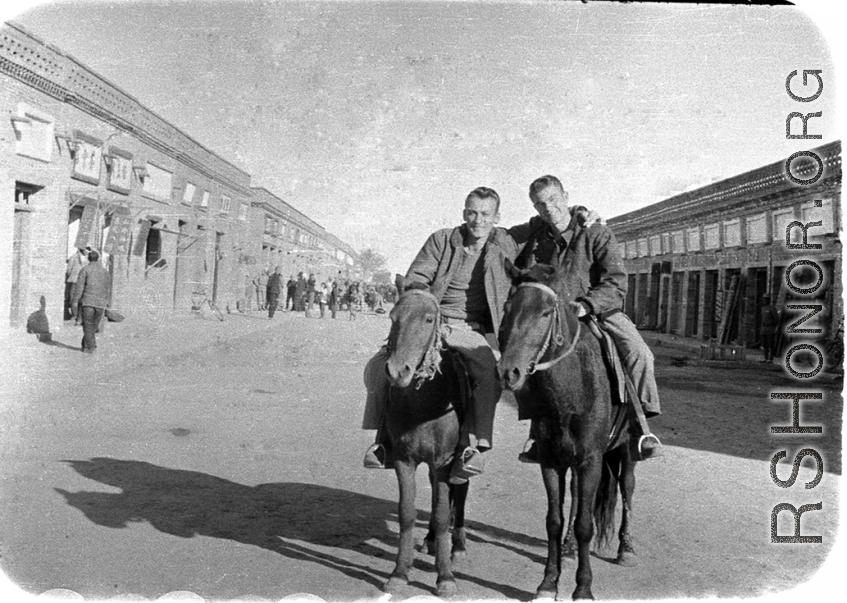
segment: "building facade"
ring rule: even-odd
[[[841,271],[842,263],[839,230],[841,222],[841,144],[839,140],[812,150],[822,159],[821,176],[813,183],[801,186],[791,181],[785,172],[785,160],[665,200],[656,204],[609,220],[629,274],[625,311],[639,327],[700,339],[745,345],[757,344],[763,296],[768,293],[777,304],[813,302],[808,295],[800,297],[784,284],[786,269],[800,259],[812,260],[823,269],[823,285],[817,288],[813,303],[823,304],[823,310],[814,320],[825,329],[822,338],[839,326],[843,315]],[[821,245],[821,249],[792,249],[786,246],[786,227],[794,221],[805,224],[819,220],[822,225],[808,228],[808,243]],[[802,158],[791,163],[795,178],[810,180],[819,171],[815,160]],[[818,282],[814,267],[801,264],[790,272],[793,284]],[[803,229],[796,225],[791,228],[791,243],[802,243]],[[802,315],[799,310],[788,312],[798,320]]]
[[[0,318],[4,325],[20,326],[42,305],[53,330],[63,325],[66,264],[75,250],[87,247],[100,251],[112,280],[111,308],[132,317],[189,308],[198,295],[206,295],[223,308],[234,310],[257,272],[300,249],[339,248],[335,239],[314,221],[265,190],[251,188],[251,175],[207,148],[68,55],[33,36],[18,25],[7,23],[0,30],[0,108],[5,126],[0,127],[0,190],[5,197],[6,219],[0,220],[0,246],[8,260],[0,264]],[[268,231],[268,216],[275,220]]]

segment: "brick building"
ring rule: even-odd
[[[641,327],[691,337],[750,345],[758,341],[762,296],[769,292],[781,305],[799,297],[783,285],[786,268],[799,259],[812,259],[824,271],[825,281],[816,293],[825,310],[812,321],[827,327],[837,325],[843,315],[841,271],[841,243],[837,236],[841,220],[841,144],[839,140],[813,150],[823,162],[823,172],[815,183],[801,186],[790,181],[784,170],[784,160],[673,197],[653,205],[609,220],[629,273],[626,313]],[[823,225],[809,229],[809,242],[823,245],[820,250],[798,250],[786,248],[786,226],[795,220],[804,223],[820,220]],[[792,162],[792,172],[797,178],[810,179],[819,169],[813,159],[801,158]],[[793,283],[817,282],[813,267],[802,266],[792,272]],[[792,243],[802,242],[801,228],[792,228]]]
[[[249,174],[213,152],[68,55],[33,36],[17,24],[7,23],[0,30],[0,108],[6,127],[0,127],[0,190],[5,191],[7,218],[0,221],[0,246],[8,260],[0,264],[0,324],[18,326],[43,304],[53,331],[63,324],[65,264],[76,248],[99,249],[112,278],[112,308],[128,315],[147,315],[191,307],[191,297],[202,290],[223,308],[235,309],[254,273],[298,249],[341,248],[336,239],[308,217],[265,190],[252,188]],[[268,216],[286,226],[281,235],[266,231]]]

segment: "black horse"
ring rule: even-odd
[[[464,507],[469,484],[453,485],[448,483],[450,468],[459,440],[460,424],[458,413],[462,403],[462,389],[459,374],[450,360],[448,351],[442,349],[440,308],[436,298],[426,290],[411,289],[402,294],[390,314],[391,323],[386,370],[392,385],[385,417],[385,426],[393,448],[395,471],[398,479],[400,495],[399,507],[400,541],[395,568],[383,589],[390,592],[408,583],[408,570],[413,560],[413,529],[416,517],[415,496],[415,472],[419,464],[428,464],[432,495],[431,521],[427,542],[434,553],[437,572],[437,596],[455,595],[457,588],[451,569],[453,557],[465,555]],[[402,278],[397,280],[398,292],[403,290]],[[449,531],[452,526],[452,550]]]
[[[502,355],[498,365],[499,374],[532,416],[532,428],[538,445],[539,459],[548,500],[547,522],[548,554],[543,580],[537,590],[538,597],[556,597],[561,569],[563,520],[564,481],[568,468],[575,470],[578,486],[577,511],[575,530],[578,548],[577,585],[572,598],[593,598],[591,590],[590,545],[596,525],[600,542],[609,541],[612,532],[618,484],[624,501],[617,562],[623,565],[635,565],[635,555],[629,531],[632,497],[635,483],[634,458],[629,443],[632,434],[625,428],[614,449],[607,450],[612,429],[612,391],[598,340],[571,309],[569,296],[550,267],[535,264],[530,270],[519,272],[509,265],[517,287],[506,306],[500,334]]]

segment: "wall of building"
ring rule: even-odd
[[[203,293],[231,311],[250,293],[250,282],[262,267],[284,265],[286,273],[314,269],[314,254],[333,238],[322,227],[265,190],[250,188],[250,175],[209,150],[68,55],[38,39],[13,23],[0,27],[0,192],[5,219],[0,220],[0,251],[10,260],[0,263],[0,316],[5,324],[20,326],[45,302],[49,323],[55,332],[62,327],[66,261],[77,245],[100,250],[112,276],[112,307],[125,314],[153,320],[164,311],[187,310]],[[266,209],[283,223],[279,233],[265,232]],[[303,242],[309,254],[295,253]],[[293,242],[294,227],[301,232]],[[258,190],[267,198],[255,199]]]
[[[800,258],[810,258],[820,265],[827,276],[818,301],[826,307],[819,323],[834,329],[843,315],[841,274],[842,246],[838,237],[841,220],[841,143],[837,141],[814,149],[824,163],[823,173],[815,183],[804,187],[791,182],[784,174],[784,160],[609,220],[630,276],[625,311],[641,327],[702,339],[718,338],[747,345],[758,343],[762,296],[767,293],[782,305],[796,297],[783,283],[786,268]],[[796,250],[786,247],[785,228],[791,221],[806,223],[821,219],[822,226],[810,228],[809,243],[821,244],[821,249]],[[818,166],[797,163],[798,177],[810,178]],[[800,228],[793,228],[794,244],[800,239]]]

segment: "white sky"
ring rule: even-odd
[[[253,183],[281,196],[359,250],[371,246],[388,258],[390,269],[403,272],[430,231],[460,223],[463,197],[476,186],[493,186],[501,195],[504,226],[527,220],[533,212],[525,192],[533,178],[551,172],[564,181],[574,203],[587,205],[610,217],[646,206],[687,188],[752,169],[808,147],[836,139],[835,82],[827,45],[810,19],[795,8],[559,2],[450,3],[440,2],[113,2],[38,3],[7,15],[40,37],[66,51],[219,154],[253,174]],[[823,69],[826,89],[819,101],[800,104],[787,97],[783,82],[793,69]],[[810,132],[824,134],[821,141],[785,140],[785,116],[792,111],[823,111],[823,118],[810,120]]]

